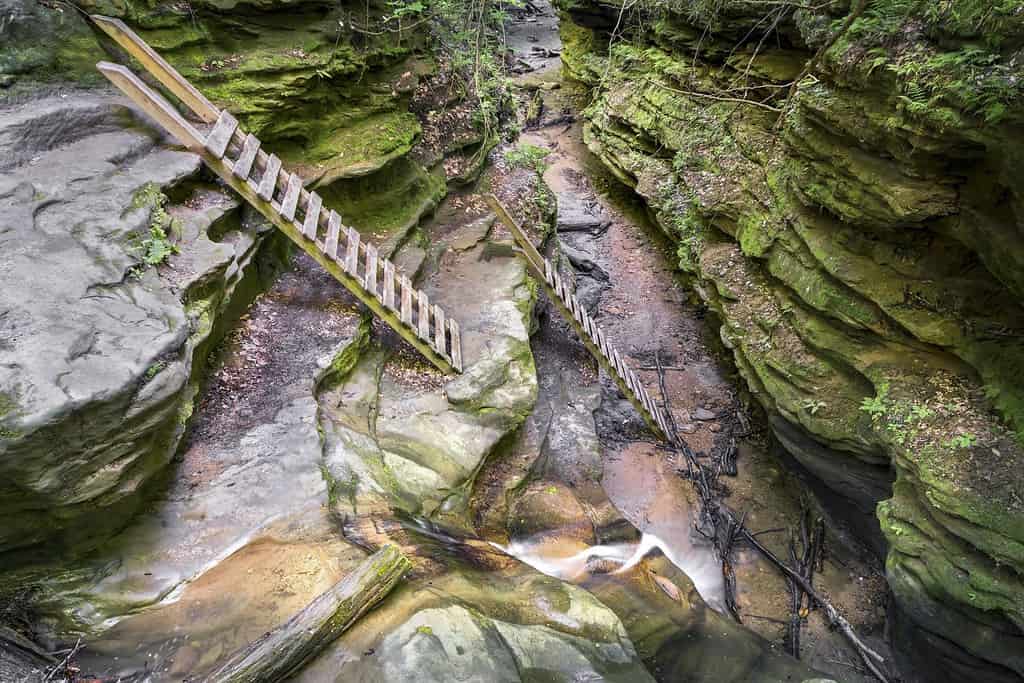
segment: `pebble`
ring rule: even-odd
[[[678,431],[683,433],[690,434],[694,433],[698,430],[695,424],[689,423],[685,423],[678,426],[677,429]]]
[[[707,421],[716,419],[716,414],[711,411],[704,408],[697,408],[692,414],[692,419],[700,421]]]

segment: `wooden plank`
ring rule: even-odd
[[[462,372],[463,364],[461,345],[461,335],[458,323],[453,319],[449,319],[448,323],[450,334],[451,351],[450,355],[453,365],[458,372]]]
[[[347,251],[345,265],[346,271],[354,278],[359,279],[358,266],[358,260],[360,240],[360,233],[353,228],[346,228],[347,242]]]
[[[572,295],[570,298],[571,307],[575,318],[582,325],[583,323],[583,310],[576,296]]]
[[[429,342],[430,338],[430,307],[428,295],[423,290],[419,290],[418,295],[418,325],[417,332],[419,337],[423,340]]]
[[[393,263],[388,259],[383,259],[383,304],[391,310],[395,310],[395,268]]]
[[[303,185],[302,179],[296,174],[290,174],[285,194],[281,204],[281,215],[288,221],[294,220],[299,198]]]
[[[98,70],[144,111],[166,129],[185,147],[198,153],[204,150],[205,138],[194,126],[183,118],[177,110],[161,96],[153,91],[125,66],[101,61],[97,66]]]
[[[365,244],[366,260],[366,272],[364,281],[366,290],[371,296],[379,296],[378,279],[379,265],[378,252],[375,246],[368,242]]]
[[[584,311],[584,328],[588,338],[596,346],[598,343],[596,333],[596,324],[588,313]]]
[[[556,269],[553,273],[553,286],[558,299],[564,302],[564,298],[561,278]]]
[[[410,280],[406,275],[401,275],[401,321],[411,327],[413,326],[412,307],[412,298],[413,288]]]
[[[237,120],[231,113],[226,110],[222,110],[218,119],[212,130],[206,139],[205,146],[206,150],[213,156],[218,159],[223,158],[231,139],[239,125]]]
[[[268,159],[267,163],[257,189],[257,196],[261,199],[268,202],[272,200],[277,186],[278,178],[281,167],[281,161],[275,154],[271,154]]]
[[[241,152],[238,158],[234,163],[232,170],[233,175],[241,179],[247,179],[252,171],[253,165],[260,148],[260,141],[252,134],[248,134],[245,139]]]
[[[433,309],[434,323],[434,333],[433,346],[437,351],[443,355],[447,354],[445,315],[443,309],[438,305],[434,305]]]
[[[337,212],[332,210],[329,215],[328,224],[328,228],[324,243],[323,250],[324,254],[329,258],[333,260],[338,260],[338,246],[341,227],[341,220],[340,216]]]
[[[552,285],[554,281],[553,278],[553,268],[551,263],[549,259],[544,259],[544,267],[545,279],[548,284]]]
[[[635,395],[639,398],[642,388],[638,379],[632,369],[627,366],[626,371],[628,383]]]
[[[655,411],[654,406],[648,393],[645,387],[641,385],[639,388],[639,396],[642,402],[653,415]]]
[[[602,329],[598,328],[597,330],[600,350],[607,360],[611,360],[610,352],[605,335]]]
[[[212,123],[218,120],[220,111],[158,54],[143,41],[127,26],[121,20],[101,15],[90,15],[93,22],[130,54],[134,57],[162,84],[178,98],[201,119],[207,123]]]
[[[625,372],[624,369],[625,367],[623,363],[620,355],[617,349],[612,349],[612,364],[616,371],[616,373],[620,379],[624,379]]]
[[[311,241],[315,241],[317,237],[319,223],[322,206],[322,198],[315,192],[311,192],[305,210],[305,216],[302,229],[302,234]]]

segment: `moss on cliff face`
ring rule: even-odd
[[[680,267],[693,275],[694,288],[722,320],[721,335],[755,397],[766,407],[777,435],[798,460],[856,508],[868,514],[875,504],[888,547],[889,574],[897,605],[937,652],[924,676],[957,681],[972,666],[988,667],[994,677],[1024,675],[1020,646],[1024,625],[1024,452],[1020,446],[1024,427],[1024,309],[1020,304],[1024,186],[1019,177],[1023,104],[1018,77],[1024,17],[1007,4],[947,3],[928,8],[909,2],[872,3],[782,107],[790,82],[842,21],[842,14],[770,11],[753,3],[694,3],[673,11],[658,3],[637,23],[596,2],[563,3],[564,60],[568,74],[596,86],[586,129],[587,143],[614,173],[646,199],[661,226],[678,244]],[[626,39],[608,42],[616,23]],[[766,38],[761,27],[776,19],[774,33]]]

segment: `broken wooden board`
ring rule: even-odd
[[[661,439],[670,440],[668,422],[661,408],[652,399],[633,371],[623,362],[620,354],[607,341],[606,337],[560,276],[552,263],[540,254],[524,231],[503,206],[492,194],[485,197],[500,220],[510,231],[521,249],[529,270],[535,279],[542,285],[550,300],[573,328],[585,346],[603,368],[615,381],[620,390],[644,418],[648,425]]]
[[[264,151],[258,138],[246,133],[230,113],[216,109],[176,71],[119,20],[94,15],[93,20],[133,56],[139,59],[163,85],[191,108],[198,118],[214,124],[209,133],[204,135],[163,98],[124,66],[101,61],[96,67],[143,110],[178,139],[181,144],[202,157],[204,162],[225,182],[327,270],[375,314],[442,371],[462,373],[460,326],[437,305],[431,305],[427,294],[408,285],[410,298],[419,304],[407,313],[396,308],[393,293],[403,277],[388,259],[380,258],[376,247],[361,240],[358,232],[342,225],[340,216],[324,206],[320,196],[303,188],[301,178],[283,168],[277,156]],[[406,291],[403,283],[403,305]]]

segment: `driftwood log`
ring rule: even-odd
[[[388,594],[411,566],[410,561],[394,546],[387,544],[287,622],[231,656],[227,662],[203,679],[204,683],[270,683],[286,680],[346,630],[360,617]]]

